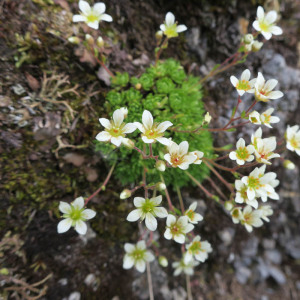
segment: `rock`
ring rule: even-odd
[[[282,256],[280,252],[278,250],[274,249],[275,250],[266,250],[264,254],[265,258],[270,262],[276,264],[281,264],[282,260]]]
[[[87,231],[85,235],[79,235],[79,237],[82,241],[85,244],[83,245],[87,244],[88,241],[96,237],[96,234],[92,229],[89,224],[88,222],[87,225]]]
[[[265,280],[269,275],[269,271],[268,266],[265,262],[260,256],[258,259],[258,263],[255,269],[256,273],[255,280],[257,282],[261,282]]]
[[[240,266],[237,270],[235,274],[237,281],[242,284],[245,284],[251,275],[252,274],[250,269],[246,267]]]
[[[242,254],[244,256],[252,257],[256,256],[258,248],[258,238],[254,236],[253,236],[244,244]]]
[[[275,240],[271,239],[265,239],[267,238],[263,239],[262,243],[264,248],[267,249],[273,249],[275,248],[275,244],[276,244]]]
[[[76,292],[71,293],[69,297],[68,296],[68,300],[80,300],[81,298],[81,294],[79,292],[75,291]]]
[[[296,236],[293,240],[288,241],[285,245],[285,249],[288,254],[293,258],[298,260],[299,258],[300,260],[300,236]]]
[[[218,234],[220,238],[223,242],[226,245],[224,246],[229,246],[231,244],[235,234],[235,229],[230,227],[226,227],[228,228],[225,228],[220,232]]]
[[[58,283],[63,286],[67,285],[68,283],[68,279],[67,278],[63,278],[59,280]]]
[[[285,284],[286,280],[286,278],[283,272],[279,269],[276,267],[272,266],[270,267],[269,268],[269,275],[280,285],[281,285]]]
[[[284,98],[281,98],[275,101],[278,103],[279,109],[283,110],[284,111],[290,111],[292,112],[296,110],[298,103],[299,95],[299,91],[295,89],[291,90],[290,90],[284,93]],[[285,113],[283,117],[286,118],[287,116]],[[282,117],[281,120],[282,122]]]
[[[69,163],[71,163],[75,166],[79,167],[80,166],[84,163],[85,159],[83,155],[80,155],[76,153],[71,152],[66,154],[63,157],[63,159]]]
[[[94,274],[90,273],[91,274],[88,274],[84,281],[84,283],[88,286],[92,286],[96,281],[96,276]]]
[[[263,64],[263,73],[264,75],[268,75],[271,77],[273,76],[275,79],[278,74],[278,73],[282,72],[286,67],[286,63],[285,59],[282,55],[278,54],[274,54],[266,63]]]

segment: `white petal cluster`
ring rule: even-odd
[[[188,217],[189,222],[193,224],[197,224],[198,222],[203,220],[203,216],[202,216],[198,213],[195,212],[195,211],[197,207],[197,201],[193,202],[185,212],[184,215]]]
[[[234,208],[231,212],[232,218],[234,223],[240,223],[245,226],[245,227],[248,232],[252,232],[253,231],[253,227],[261,227],[263,224],[263,220],[267,222],[269,222],[269,218],[268,217],[273,214],[273,211],[269,205],[263,205],[258,208],[259,209],[253,210],[251,206],[247,205],[243,210],[239,207],[240,208]]]
[[[194,274],[194,267],[198,266],[199,264],[200,263],[192,259],[187,262],[186,263],[184,258],[183,258],[178,262],[174,262],[172,263],[172,267],[175,269],[174,274],[174,276],[177,276],[183,273],[190,276]]]
[[[142,139],[144,143],[152,143],[156,141],[160,142],[162,144],[167,146],[170,144],[170,140],[166,138],[163,137],[164,133],[169,127],[173,125],[170,121],[166,121],[159,124],[160,123],[154,123],[152,114],[147,110],[146,109],[143,113],[142,118],[142,123],[136,122],[134,122],[134,124],[142,133]]]
[[[107,14],[105,14],[106,7],[104,3],[100,2],[99,3],[95,3],[93,7],[90,6],[89,3],[83,0],[79,0],[79,8],[82,12],[78,15],[74,15],[73,18],[73,22],[84,22],[90,27],[97,30],[99,27],[99,22],[101,21],[112,22],[113,20],[111,16]]]
[[[200,165],[202,162],[201,158],[204,156],[204,153],[200,151],[196,150],[197,151],[193,151],[188,154],[195,155],[196,157],[196,159],[193,163],[193,164]]]
[[[254,93],[254,86],[256,79],[254,79],[250,80],[251,74],[249,70],[250,69],[245,69],[241,75],[241,79],[240,80],[233,76],[230,77],[230,80],[232,84],[237,90],[238,94],[241,96],[243,96],[245,92],[250,93]]]
[[[279,82],[275,79],[271,79],[267,81],[266,82],[261,72],[258,72],[258,75],[254,86],[255,90],[255,97],[257,101],[267,102],[271,99],[277,99],[282,97],[283,93],[280,91],[273,91],[273,90],[278,83]]]
[[[203,262],[208,258],[208,253],[212,252],[212,248],[210,243],[206,241],[201,241],[201,240],[200,236],[196,236],[191,243],[186,245],[186,249],[187,251],[185,254],[184,259],[185,263],[189,262],[190,261],[194,258],[198,261]]]
[[[276,173],[272,172],[265,173],[266,165],[264,165],[259,168],[258,167],[256,168],[247,176],[242,177],[241,181],[247,186],[247,191],[246,189],[247,196],[250,201],[258,197],[262,197],[262,199],[264,199],[270,195],[275,195],[276,193],[272,185],[273,185],[273,181],[276,177]]]
[[[288,125],[285,136],[287,143],[286,147],[291,151],[296,152],[300,157],[300,132],[298,124],[291,127]]]
[[[169,240],[173,239],[174,240],[178,243],[183,244],[185,241],[185,235],[194,229],[194,225],[190,224],[187,216],[182,216],[177,219],[174,215],[169,214],[167,218],[166,225],[167,225],[166,230],[164,234],[164,237]]]
[[[146,246],[146,244],[144,240],[140,240],[136,245],[128,243],[125,244],[124,248],[126,253],[123,260],[123,268],[125,269],[129,269],[135,266],[138,271],[142,273],[145,271],[146,267],[146,262],[152,262],[155,258],[153,254],[149,251],[147,251]]]
[[[150,199],[146,199],[141,197],[135,197],[134,200],[134,205],[138,208],[129,213],[127,217],[127,221],[134,222],[140,219],[142,222],[145,218],[145,222],[146,226],[149,230],[154,231],[157,229],[157,222],[156,217],[163,218],[167,218],[168,214],[167,210],[163,207],[157,207],[162,201],[162,197],[161,195]]]
[[[188,152],[189,145],[187,141],[182,141],[179,145],[174,142],[170,143],[169,147],[168,145],[168,151],[170,152],[164,155],[164,159],[173,167],[178,167],[183,170],[184,170],[188,169],[189,165],[194,163],[198,160],[198,156],[192,153],[193,152]]]
[[[279,117],[273,116],[271,116],[274,111],[274,108],[269,108],[269,109],[264,112],[265,113],[260,114],[256,111],[253,111],[253,112],[249,114],[249,119],[251,123],[259,125],[264,125],[270,128],[272,128],[271,124],[276,123],[277,123],[280,121]]]
[[[112,119],[113,120],[109,120],[105,118],[100,118],[99,121],[104,128],[105,126],[105,130],[99,133],[95,138],[99,141],[109,141],[116,146],[119,147],[123,141],[126,142],[125,138],[126,134],[134,132],[136,130],[136,126],[132,123],[126,123],[128,124],[123,123],[124,117],[124,110],[122,109],[118,109],[114,111]]]
[[[63,218],[66,218],[59,222],[57,228],[58,233],[63,233],[69,230],[73,226],[78,233],[82,235],[86,234],[87,228],[85,221],[94,218],[96,214],[96,212],[90,209],[84,209],[84,201],[83,197],[78,197],[70,204],[61,201],[59,206],[59,210],[63,213]]]
[[[277,15],[276,11],[271,11],[266,14],[265,13],[263,7],[259,6],[257,9],[257,20],[253,22],[253,26],[255,30],[259,32],[268,40],[273,36],[271,35],[281,35],[283,30],[279,27],[275,25],[275,23],[277,19]]]
[[[259,138],[257,139],[254,153],[256,157],[257,162],[266,164],[271,165],[270,159],[278,157],[280,157],[281,156],[277,153],[272,152],[276,149],[277,142],[276,144],[276,137],[268,137],[270,138],[265,138],[263,139]]]
[[[169,38],[177,37],[179,33],[187,30],[187,27],[184,25],[177,25],[177,22],[175,22],[175,16],[170,12],[169,11],[166,15],[164,24],[161,24],[160,26],[160,30]]]
[[[255,157],[251,154],[254,153],[254,149],[255,150],[253,145],[250,145],[246,146],[245,144],[245,140],[242,138],[240,138],[237,143],[236,146],[237,150],[235,151],[230,152],[229,157],[232,160],[236,160],[237,164],[240,165],[244,165],[246,161],[247,162],[251,162],[254,158]]]

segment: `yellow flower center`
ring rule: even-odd
[[[251,89],[251,87],[249,83],[249,81],[243,80],[239,80],[239,81],[236,86],[237,89],[246,91]]]
[[[96,21],[99,21],[99,16],[96,15],[92,13],[86,16],[87,20],[88,23],[92,23]]]
[[[263,21],[259,23],[261,31],[265,32],[269,32],[270,26],[270,24],[269,24],[264,21]]]
[[[176,155],[172,155],[171,158],[171,162],[173,166],[177,166],[181,164],[182,164],[183,160],[184,160],[184,156],[179,156],[175,154]]]

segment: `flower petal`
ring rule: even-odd
[[[82,235],[86,234],[87,228],[87,227],[86,223],[81,220],[79,220],[76,222],[75,229],[78,233]]]
[[[123,127],[122,132],[126,134],[131,133],[135,131],[137,127],[136,126],[134,123],[128,123]]]
[[[157,126],[157,131],[158,133],[162,133],[166,131],[167,129],[168,128],[174,124],[169,121],[166,121],[161,123]]]
[[[116,126],[117,127],[119,128],[123,122],[124,118],[124,115],[121,109],[118,109],[114,111],[113,115],[113,119]]]
[[[119,137],[112,137],[111,139],[111,143],[118,147],[121,145],[123,138],[122,136],[117,136]]]
[[[74,15],[72,21],[75,22],[85,22],[86,21],[86,17],[81,15]]]
[[[99,123],[100,121],[101,125],[107,129],[111,129],[112,127],[110,120],[109,120],[105,118],[99,118]]]
[[[165,218],[169,215],[168,214],[167,210],[163,207],[157,207],[153,209],[153,211],[157,217],[161,218]]]
[[[141,259],[139,259],[135,264],[135,266],[138,271],[142,273],[145,271],[146,267],[145,261]]]
[[[150,199],[151,203],[153,203],[155,206],[159,205],[162,201],[162,196],[161,195]]]
[[[113,19],[110,15],[106,14],[102,14],[101,17],[101,19],[102,21],[111,22],[113,21]]]
[[[91,8],[88,2],[81,0],[79,2],[79,8],[83,13],[87,15],[88,14],[91,12]]]
[[[281,28],[277,26],[272,26],[270,29],[271,33],[275,35],[281,35],[283,32]]]
[[[98,15],[100,15],[104,13],[106,9],[106,7],[104,3],[102,2],[98,2],[100,3],[95,3],[93,7],[94,12]]]
[[[147,213],[146,215],[145,222],[146,226],[149,230],[154,231],[157,229],[157,222],[156,218],[151,214],[153,213]]]
[[[178,25],[176,29],[176,32],[179,33],[187,30],[187,29],[186,25]]]
[[[95,217],[96,213],[94,210],[90,209],[85,209],[82,213],[81,215],[83,215],[81,216],[87,220],[91,219]]]
[[[138,218],[139,220],[142,214],[142,210],[140,209],[136,209],[132,211],[131,211],[127,217],[127,221],[132,222],[134,222],[138,220]]]
[[[272,10],[273,11],[270,11],[266,14],[265,18],[264,18],[267,23],[270,24],[274,23],[275,22],[277,18],[277,14],[276,11]]]
[[[175,22],[175,15],[174,17],[173,13],[169,12],[166,14],[165,20],[166,24],[168,27],[173,25]]]
[[[151,129],[153,125],[153,118],[151,113],[147,110],[146,109],[143,113],[142,117],[142,121],[145,128],[147,130]]]
[[[72,224],[72,219],[68,218],[66,219],[65,219],[59,222],[57,228],[58,233],[63,233],[69,230]]]
[[[134,264],[134,260],[132,256],[129,255],[125,255],[123,261],[123,267],[124,269],[128,269],[132,268]]]
[[[97,140],[100,141],[109,141],[111,138],[110,132],[109,134],[107,131],[103,131],[99,133],[98,133],[96,137]]]
[[[79,197],[77,198],[72,202],[72,206],[77,209],[79,210],[83,208],[84,206],[84,201],[83,197]]]
[[[135,246],[133,244],[129,243],[125,243],[124,248],[127,253],[130,253],[134,251],[135,250]]]
[[[133,201],[134,201],[134,205],[139,208],[142,207],[145,202],[145,199],[141,197],[135,197]]]
[[[68,203],[60,201],[59,208],[59,209],[62,213],[69,214],[71,211],[71,207]]]

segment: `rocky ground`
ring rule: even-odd
[[[91,222],[87,235],[81,238],[73,231],[58,236],[56,229],[59,215],[57,208],[59,201],[70,201],[83,193],[89,195],[98,188],[108,172],[108,167],[103,157],[94,151],[92,140],[99,130],[98,119],[102,112],[105,94],[108,89],[94,62],[67,42],[67,38],[78,30],[71,23],[71,13],[77,12],[77,1],[55,0],[23,0],[17,1],[1,0],[0,5],[0,79],[0,155],[1,200],[0,205],[0,299],[38,299],[27,297],[40,295],[40,299],[148,299],[147,278],[134,270],[126,271],[122,269],[123,243],[137,240],[136,226],[123,222],[130,209],[128,203],[117,197],[124,187],[112,179],[105,191],[92,200],[93,207],[99,212],[95,221]],[[271,102],[281,120],[270,132],[279,138],[283,137],[286,126],[300,123],[299,87],[300,83],[299,43],[300,25],[300,3],[296,1],[213,1],[145,1],[113,0],[106,5],[115,22],[103,25],[103,33],[116,42],[108,54],[111,71],[124,71],[139,75],[146,65],[153,62],[155,43],[154,35],[166,12],[172,11],[180,22],[187,25],[190,30],[172,42],[161,58],[174,57],[180,60],[187,71],[204,77],[214,65],[221,62],[235,51],[248,20],[254,20],[258,2],[266,7],[280,11],[284,35],[274,38],[257,53],[251,54],[246,62],[211,79],[204,86],[204,104],[213,117],[212,127],[219,127],[226,123],[236,102],[236,94],[229,81],[230,74],[239,75],[246,66],[255,74],[260,71],[268,78],[276,78],[285,97]],[[297,165],[295,170],[284,170],[280,161],[274,162],[271,169],[277,172],[281,183],[279,188],[280,200],[271,202],[274,213],[269,223],[249,234],[241,226],[233,224],[230,218],[217,203],[208,200],[195,188],[185,188],[182,195],[187,206],[196,200],[204,220],[198,227],[197,232],[212,244],[213,250],[207,262],[198,267],[191,281],[194,299],[300,299],[300,196],[299,173],[300,161],[296,154],[289,152],[286,156]],[[151,266],[155,299],[186,299],[185,277],[172,277],[172,267],[163,268],[155,261]],[[215,146],[233,143],[241,136],[249,139],[256,126],[244,126],[234,134],[215,134]],[[158,236],[154,236],[161,244],[163,254],[168,255],[170,243]],[[172,260],[180,257],[179,249],[173,245]],[[66,98],[53,92],[59,81],[59,91],[66,91]],[[52,103],[44,99],[55,99],[59,101],[66,100],[71,109],[64,103]],[[250,98],[244,97],[241,110],[249,105]],[[260,112],[266,105],[256,106]]]

